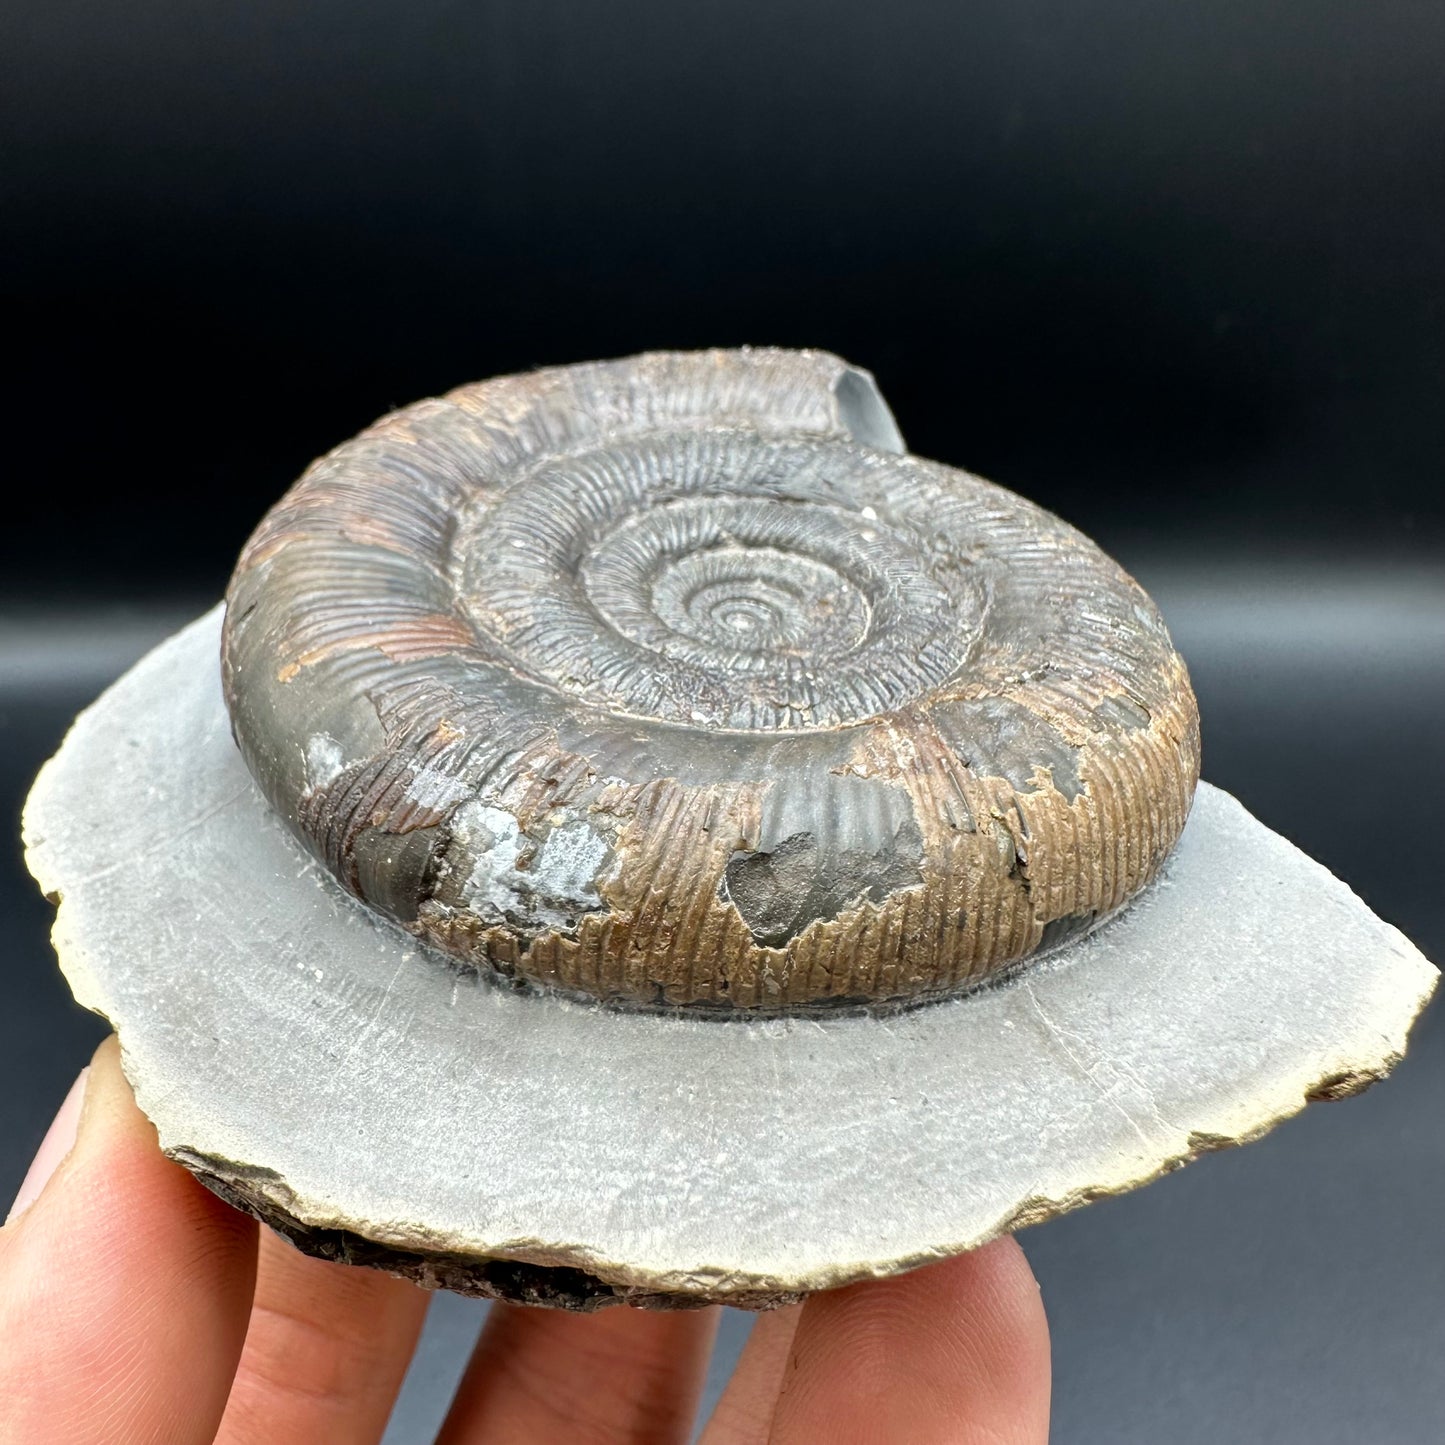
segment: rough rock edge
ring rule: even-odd
[[[1388,1047],[1371,1061],[1357,1060],[1318,1077],[1288,1103],[1259,1114],[1235,1133],[1190,1132],[1187,1148],[1121,1180],[1078,1187],[1059,1196],[1035,1195],[1024,1199],[988,1229],[936,1249],[793,1279],[698,1273],[646,1275],[646,1271],[598,1259],[579,1246],[536,1241],[482,1254],[445,1248],[425,1239],[421,1228],[413,1241],[386,1240],[367,1233],[366,1222],[335,1215],[302,1201],[276,1171],[222,1158],[185,1144],[162,1141],[163,1151],[229,1204],[249,1214],[310,1256],[383,1271],[433,1289],[442,1288],[464,1295],[587,1313],[616,1304],[655,1309],[692,1309],[717,1304],[758,1312],[794,1303],[812,1292],[897,1274],[975,1249],[1002,1235],[1063,1215],[1100,1199],[1121,1196],[1180,1169],[1203,1155],[1253,1142],[1313,1103],[1349,1098],[1387,1077],[1405,1057],[1405,1041],[1435,991],[1440,973],[1432,969],[1399,1025],[1399,1047]],[[144,1111],[151,1090],[129,1062],[122,1024],[98,1003],[78,949],[63,948],[63,894],[46,886],[46,895],[58,908],[52,939],[63,971],[79,1002],[108,1021],[121,1040],[123,1068]]]
[[[1080,1187],[1061,1196],[1030,1196],[991,1228],[955,1246],[839,1271],[826,1277],[783,1282],[760,1278],[740,1288],[695,1277],[687,1286],[675,1275],[662,1275],[651,1283],[611,1281],[590,1269],[580,1252],[574,1264],[543,1263],[518,1255],[476,1255],[434,1248],[407,1248],[374,1239],[346,1225],[312,1223],[281,1176],[175,1145],[164,1150],[223,1200],[260,1220],[304,1253],[327,1260],[378,1269],[429,1288],[444,1288],[464,1295],[589,1313],[618,1303],[652,1309],[692,1309],[720,1303],[739,1310],[763,1311],[795,1303],[813,1291],[897,1274],[977,1248],[995,1238],[1060,1216],[1100,1199],[1121,1196],[1180,1169],[1204,1155],[1253,1142],[1313,1103],[1349,1098],[1387,1077],[1405,1056],[1393,1050],[1371,1065],[1333,1071],[1305,1089],[1294,1105],[1257,1120],[1235,1135],[1191,1131],[1189,1148],[1122,1182]],[[553,1246],[545,1254],[562,1260],[572,1253],[566,1246]],[[1413,1023],[1433,992],[1433,982],[1418,1001]]]

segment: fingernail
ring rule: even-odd
[[[84,1098],[86,1080],[90,1070],[88,1065],[77,1077],[49,1128],[27,1172],[5,1222],[9,1224],[18,1219],[40,1195],[46,1184],[70,1151],[75,1141]]]

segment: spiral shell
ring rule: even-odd
[[[314,464],[264,520],[239,559],[228,595],[222,674],[237,742],[272,805],[346,889],[447,954],[497,973],[627,1005],[775,1011],[924,1000],[973,986],[1111,913],[1149,880],[1181,832],[1198,774],[1198,716],[1185,669],[1144,591],[1079,532],[1009,491],[907,453],[869,376],[824,353],[748,350],[653,355],[493,379],[396,412]]]

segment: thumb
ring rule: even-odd
[[[120,1068],[118,1043],[112,1038],[103,1043],[62,1107],[27,1177],[0,1240],[0,1445],[133,1445],[161,1440],[183,1445],[213,1440],[245,1336],[254,1277],[255,1224],[216,1198],[159,1151],[153,1127],[138,1109]]]

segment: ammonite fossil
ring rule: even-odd
[[[977,983],[1103,919],[1146,884],[1181,833],[1198,775],[1198,719],[1184,666],[1144,591],[1079,532],[1014,493],[907,453],[870,377],[824,353],[751,350],[656,355],[492,379],[395,413],[314,464],[263,522],[239,561],[228,596],[223,675],[237,742],[273,805],[346,888],[446,953],[507,975],[628,1004],[753,1010],[924,999]]]
[[[908,454],[869,376],[824,353],[751,350],[649,356],[491,380],[400,411],[316,463],[264,521],[239,562],[226,603],[159,646],[81,715],[26,803],[27,861],[59,910],[53,938],[75,996],[113,1021],[136,1094],[171,1157],[309,1252],[471,1293],[586,1310],[609,1304],[769,1306],[812,1290],[902,1270],[1154,1178],[1205,1151],[1255,1138],[1314,1099],[1343,1097],[1389,1072],[1437,978],[1431,965],[1336,880],[1198,776],[1198,720],[1185,670],[1147,596],[1067,524],[995,485]]]

